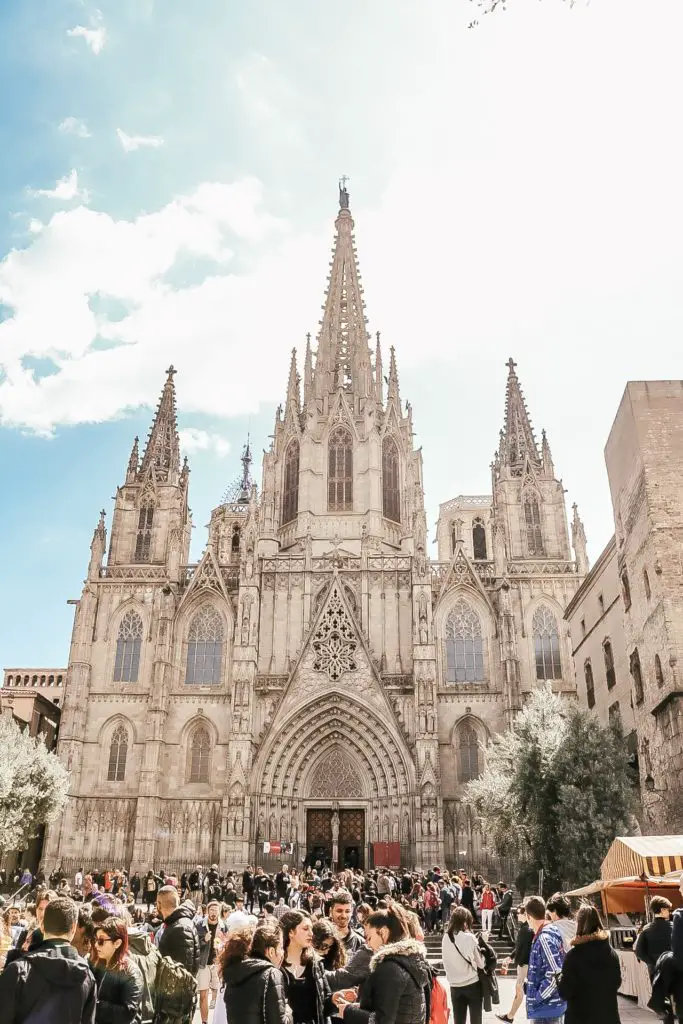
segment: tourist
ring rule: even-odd
[[[566,1008],[566,1003],[560,994],[557,985],[557,980],[564,961],[564,949],[562,935],[554,924],[546,921],[546,908],[544,900],[540,897],[534,896],[525,900],[526,914],[533,936],[528,969],[526,991],[526,1010],[529,1020],[541,1019],[546,1024],[561,1024]]]
[[[289,873],[289,869],[287,864],[283,864],[280,871],[275,875],[275,893],[278,900],[283,899],[287,904],[291,887],[291,877]]]
[[[212,1024],[292,1024],[292,1013],[286,998],[283,974],[280,968],[284,952],[281,929],[277,925],[270,923],[253,929],[249,928],[237,929],[231,932],[219,956],[218,970],[223,984],[223,999],[218,1001]]]
[[[322,962],[313,949],[313,925],[310,917],[301,911],[291,910],[280,921],[283,936],[284,954],[283,969],[287,999],[292,1010],[293,1024],[325,1024],[327,1017],[335,1010]]]
[[[634,949],[636,957],[646,964],[651,982],[653,978],[657,962],[662,953],[670,951],[672,943],[672,926],[671,922],[672,904],[666,897],[654,896],[650,902],[650,910],[653,915],[653,920],[643,928],[637,938]]]
[[[204,878],[201,865],[197,865],[195,869],[189,874],[188,883],[190,890],[190,894],[192,899],[196,905],[200,905],[202,901],[203,885]]]
[[[135,912],[132,926],[128,927],[129,956],[140,971],[142,982],[141,1017],[141,1024],[151,1024],[155,1016],[155,1006],[157,991],[157,973],[161,957],[159,951],[153,941],[153,933],[150,925],[145,919],[143,910],[139,907]]]
[[[72,944],[79,954],[88,960],[93,952],[93,944],[95,937],[95,926],[92,920],[92,906],[89,904],[81,904],[78,908],[78,917],[76,931],[72,940]]]
[[[481,919],[482,929],[487,935],[491,933],[493,925],[493,915],[496,904],[495,897],[490,885],[487,881],[483,887],[480,901]]]
[[[367,942],[373,953],[370,974],[363,987],[360,1003],[347,1001],[342,995],[336,997],[337,1012],[347,1024],[411,1024],[424,1024],[428,1020],[431,979],[424,946],[411,937],[405,912],[400,905],[392,903],[388,908],[371,913],[366,926]]]
[[[163,920],[164,926],[158,948],[162,956],[167,956],[187,969],[195,978],[198,972],[200,960],[200,948],[198,935],[193,920],[195,909],[190,901],[180,904],[180,898],[177,889],[171,886],[164,886],[159,891],[157,898],[157,909]]]
[[[500,882],[499,889],[500,901],[498,907],[498,913],[500,925],[499,930],[499,939],[503,940],[507,935],[508,917],[512,908],[513,900],[513,896],[506,883]]]
[[[37,1022],[67,1022],[71,1024],[94,1024],[96,1008],[96,985],[90,967],[71,944],[77,927],[78,913],[76,904],[70,898],[60,898],[50,902],[44,913],[42,941],[30,952],[22,952],[0,972],[0,1004],[3,1024],[23,1024],[28,1019]],[[30,1006],[30,1019],[24,1008]]]
[[[517,910],[518,926],[515,941],[515,949],[513,958],[507,957],[503,962],[503,971],[506,975],[511,962],[515,964],[517,970],[515,992],[510,1010],[505,1014],[497,1016],[499,1020],[511,1024],[524,999],[524,986],[526,979],[533,935],[528,923],[524,903]]]
[[[255,886],[253,868],[247,865],[242,875],[242,887],[244,898],[245,908],[249,913],[253,913]]]
[[[57,898],[57,894],[52,890],[48,890],[39,895],[35,907],[35,918],[33,924],[24,928],[18,937],[14,949],[7,954],[7,964],[11,961],[19,950],[30,951],[35,948],[43,942],[43,920],[45,911],[48,905]],[[69,897],[60,897],[64,899]]]
[[[479,971],[484,969],[485,961],[472,930],[473,920],[472,915],[466,907],[462,906],[453,910],[448,928],[442,939],[442,958],[448,984],[450,988],[455,1024],[466,1024],[469,1015],[470,1024],[481,1024],[482,1018],[483,990],[479,977]]]
[[[474,892],[469,878],[465,877],[462,882],[461,901],[462,906],[469,911],[474,921],[476,917],[474,898]]]
[[[571,915],[571,907],[568,899],[561,892],[557,892],[548,900],[546,909],[550,919],[562,936],[565,953],[571,948],[572,941],[577,932],[577,924]]]
[[[227,931],[221,924],[219,917],[220,905],[217,900],[212,900],[208,903],[206,916],[201,918],[196,926],[199,942],[200,953],[199,968],[197,979],[199,995],[201,1021],[205,1024],[208,1020],[208,1010],[215,1006],[219,985],[219,981],[216,961],[217,949]],[[209,992],[211,992],[211,1008],[209,1004]]]
[[[431,933],[435,931],[437,922],[440,916],[441,904],[438,888],[435,882],[428,881],[424,895],[424,907],[425,929],[426,933]]]
[[[351,895],[347,891],[339,890],[331,897],[329,915],[345,948],[346,953],[350,955],[356,952],[365,943],[362,935],[351,928],[351,920],[353,913],[353,901]]]
[[[235,903],[235,908],[228,916],[226,920],[226,924],[228,931],[247,927],[254,923],[255,919],[252,914],[247,914],[244,909],[244,902],[241,897],[237,897]]]
[[[156,903],[158,887],[156,878],[153,871],[149,870],[144,881],[144,901],[146,904],[148,913]]]
[[[334,971],[344,966],[347,959],[346,951],[343,941],[333,923],[328,918],[320,918],[313,923],[313,947],[321,958],[326,972]]]
[[[128,935],[125,921],[117,917],[110,917],[96,927],[94,946],[96,958],[93,969],[97,983],[97,1000],[96,1021],[100,1024],[141,1024],[142,975],[128,953]]]
[[[566,955],[558,983],[560,996],[568,1002],[563,1024],[620,1024],[617,994],[621,984],[621,970],[618,955],[611,947],[609,932],[603,928],[598,910],[591,906],[582,906],[578,912],[576,934]]]

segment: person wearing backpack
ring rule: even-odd
[[[197,930],[193,922],[196,912],[194,904],[190,901],[180,904],[180,898],[176,888],[172,886],[164,886],[158,891],[157,906],[164,923],[164,929],[159,942],[159,951],[162,956],[167,956],[182,966],[196,978],[200,964],[200,945]]]
[[[473,918],[469,910],[463,906],[454,908],[448,928],[442,939],[442,958],[447,980],[451,990],[451,998],[454,1014],[454,1024],[467,1024],[468,1014],[470,1024],[482,1024],[483,992],[479,972],[485,970],[485,960],[475,936],[472,931]]]

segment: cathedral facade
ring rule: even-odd
[[[489,739],[507,726],[539,679],[570,695],[576,689],[564,611],[587,571],[585,535],[575,512],[572,555],[562,483],[557,479],[547,439],[537,444],[512,359],[509,368],[503,427],[492,467],[492,494],[456,497],[440,507],[437,562],[428,558],[422,458],[413,445],[412,410],[401,398],[395,353],[384,365],[379,337],[370,345],[347,192],[342,189],[325,304],[315,352],[308,337],[301,378],[293,352],[284,406],[279,408],[259,492],[251,483],[247,448],[241,484],[212,512],[206,548],[198,564],[190,564],[189,467],[180,460],[176,421],[174,370],[170,369],[143,454],[134,443],[124,480],[117,491],[108,547],[103,513],[94,532],[88,574],[75,614],[59,748],[73,780],[66,812],[48,834],[43,865],[184,869],[216,860],[223,868],[268,862],[267,844],[292,844],[291,863],[320,850],[336,862],[370,865],[379,843],[400,844],[401,863],[423,866],[475,857],[482,837],[463,800],[465,784],[483,770]]]

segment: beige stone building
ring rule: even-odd
[[[488,739],[507,724],[538,679],[550,680],[560,692],[575,692],[569,632],[563,616],[587,569],[583,528],[575,523],[576,559],[572,557],[562,484],[556,475],[546,437],[537,445],[512,359],[509,366],[503,427],[492,467],[491,495],[456,498],[440,507],[437,562],[428,560],[422,459],[413,446],[412,409],[401,400],[395,351],[384,366],[379,336],[370,345],[347,192],[342,189],[324,311],[314,353],[309,335],[300,379],[293,353],[284,403],[278,410],[259,492],[250,482],[247,450],[241,486],[211,514],[207,547],[198,565],[190,565],[189,467],[180,463],[176,425],[174,372],[170,370],[143,454],[135,443],[124,479],[117,491],[108,549],[104,515],[95,530],[86,584],[76,610],[59,750],[72,771],[72,790],[63,822],[49,836],[45,865],[118,864],[175,868],[217,860],[225,867],[268,862],[264,842],[292,842],[295,863],[318,848],[338,863],[370,864],[376,843],[399,843],[401,862],[424,865],[476,854],[481,837],[460,803],[465,784],[484,767]]]

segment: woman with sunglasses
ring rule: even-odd
[[[121,918],[110,917],[96,926],[94,945],[96,959],[92,965],[97,984],[97,1004],[95,1021],[99,1024],[140,1024],[143,985],[141,973],[128,954],[128,937],[126,924]]]
[[[321,958],[326,971],[334,971],[344,966],[347,960],[346,951],[343,943],[340,939],[334,926],[328,918],[320,918],[313,923],[313,948]]]

